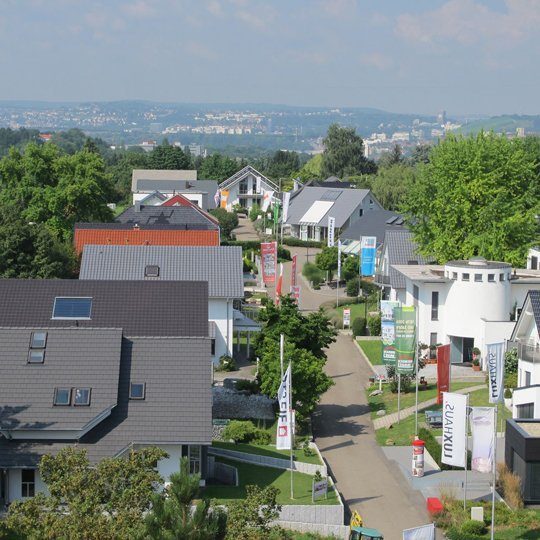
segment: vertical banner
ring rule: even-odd
[[[290,386],[291,370],[291,365],[289,364],[281,382],[278,392],[278,398],[279,412],[276,439],[276,449],[289,450],[291,449],[292,438],[291,405],[291,390]]]
[[[375,273],[376,245],[376,237],[367,237],[362,236],[361,239],[361,272],[360,272],[362,276],[373,276]]]
[[[214,200],[216,208],[219,207],[220,207],[221,193],[220,189],[218,188],[214,196]]]
[[[277,255],[277,250],[275,242],[270,242],[266,243],[261,243],[261,260],[263,280],[264,284],[275,283],[276,277]]]
[[[335,225],[335,218],[329,216],[328,219],[328,225],[327,246],[330,247],[334,247],[335,243],[334,241]]]
[[[437,347],[437,398],[437,404],[439,405],[443,403],[443,392],[450,392],[450,344]]]
[[[300,285],[292,285],[290,289],[291,295],[295,301],[297,305],[299,305],[300,293]]]
[[[488,384],[489,392],[489,403],[497,403],[503,401],[504,369],[504,343],[487,344],[487,368],[489,376]]]
[[[382,350],[382,363],[385,365],[389,365],[396,366],[395,334],[395,322],[393,312],[394,308],[399,307],[399,302],[395,301],[381,301],[381,320]]]
[[[280,207],[279,203],[276,201],[273,208],[273,217],[274,225],[277,226],[279,221]]]
[[[292,258],[291,280],[291,287],[293,287],[297,285],[297,256],[295,253]]]
[[[229,195],[229,190],[221,190],[220,193],[220,207],[222,208],[226,208],[227,206]]]
[[[436,531],[434,523],[426,525],[417,527],[403,530],[403,535],[402,540],[436,540]]]
[[[466,464],[465,454],[467,433],[466,429],[467,415],[467,396],[463,394],[458,394],[445,392],[443,395],[443,407],[442,412],[443,416],[442,431],[441,456],[441,461],[449,465],[465,468]]]
[[[409,307],[400,307],[394,308],[395,332],[395,346],[397,363],[396,368],[398,373],[409,375],[414,372],[414,365],[416,342],[416,321],[415,306]]]
[[[339,241],[338,239],[338,249],[337,268],[337,281],[339,282],[341,278],[341,248],[342,248],[340,239]]]
[[[290,192],[284,192],[283,195],[283,209],[282,220],[284,224],[287,221],[290,201]]]
[[[345,326],[350,327],[351,319],[351,311],[349,308],[345,308],[343,311],[343,324],[344,328]]]
[[[261,193],[261,177],[259,176],[257,176],[256,181],[256,193],[259,194]]]
[[[273,197],[274,191],[268,190],[263,190],[262,201],[261,208],[263,212],[267,211],[269,207]]]
[[[494,450],[495,407],[472,407],[470,415],[470,421],[473,444],[472,451],[471,469],[483,473],[492,473]]]
[[[283,265],[281,262],[280,266],[280,270],[278,280],[276,286],[275,292],[276,298],[275,297],[276,302],[276,306],[280,304],[280,296],[282,295],[283,275]]]

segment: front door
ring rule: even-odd
[[[463,340],[463,362],[472,362],[473,358],[472,357],[472,351],[474,347],[474,338],[470,338],[464,337]]]

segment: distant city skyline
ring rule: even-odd
[[[3,0],[0,15],[0,100],[68,101],[73,102],[131,100],[183,103],[261,103],[325,107],[366,107],[395,112],[435,115],[445,109],[449,117],[462,115],[539,114],[540,73],[537,68],[540,49],[540,0],[417,0],[413,2],[362,0],[221,0],[133,0],[95,1],[83,4],[73,0]]]

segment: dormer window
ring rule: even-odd
[[[33,364],[43,364],[44,362],[45,351],[43,350],[32,350],[32,348],[29,352],[28,359],[28,363]]]
[[[55,388],[53,404],[56,406],[69,406],[71,403],[71,388]]]
[[[76,388],[74,392],[74,399],[73,404],[76,406],[90,406],[90,402],[91,388]]]
[[[31,337],[30,349],[44,349],[46,345],[47,337],[47,332],[32,332]]]
[[[89,320],[91,317],[92,301],[92,297],[56,297],[54,302],[52,318],[62,320]]]
[[[155,278],[159,277],[160,273],[160,269],[158,265],[147,265],[145,268],[145,277],[150,277]]]

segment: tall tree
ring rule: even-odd
[[[375,172],[376,166],[364,156],[364,146],[362,138],[356,134],[356,129],[349,127],[341,127],[337,124],[333,124],[329,126],[327,134],[323,142],[325,147],[322,159],[322,172],[324,176],[334,175],[341,178],[347,175],[352,175]]]
[[[408,192],[404,205],[410,221],[410,225],[421,252],[442,262],[479,255],[494,260],[505,261],[517,266],[524,264],[528,247],[538,240],[537,216],[539,212],[540,181],[538,174],[538,165],[533,152],[529,151],[522,139],[509,139],[492,134],[481,133],[476,136],[466,138],[451,136],[432,149],[429,163],[421,168],[417,180]]]
[[[379,169],[381,168],[390,167],[402,163],[403,159],[403,154],[401,146],[399,144],[395,144],[390,151],[383,153],[378,161],[378,165]]]
[[[224,155],[217,153],[206,157],[202,161],[198,170],[198,177],[201,179],[207,179],[221,181],[225,180],[243,168],[244,164],[238,162],[234,159]]]
[[[222,236],[226,239],[230,239],[233,230],[238,227],[239,221],[237,214],[233,212],[229,212],[223,208],[218,208],[210,210],[211,214],[218,219],[221,232]]]
[[[164,139],[163,143],[155,148],[150,154],[149,163],[150,168],[162,170],[177,170],[190,169],[192,165],[190,156],[186,155],[180,146],[172,146]]]
[[[415,178],[415,169],[404,163],[399,163],[394,165],[385,167],[380,167],[377,174],[373,178],[371,189],[376,198],[385,209],[390,210],[399,210],[414,182]]]
[[[410,162],[415,165],[422,163],[424,164],[429,162],[429,158],[432,146],[428,144],[417,144],[414,149],[410,157]]]

